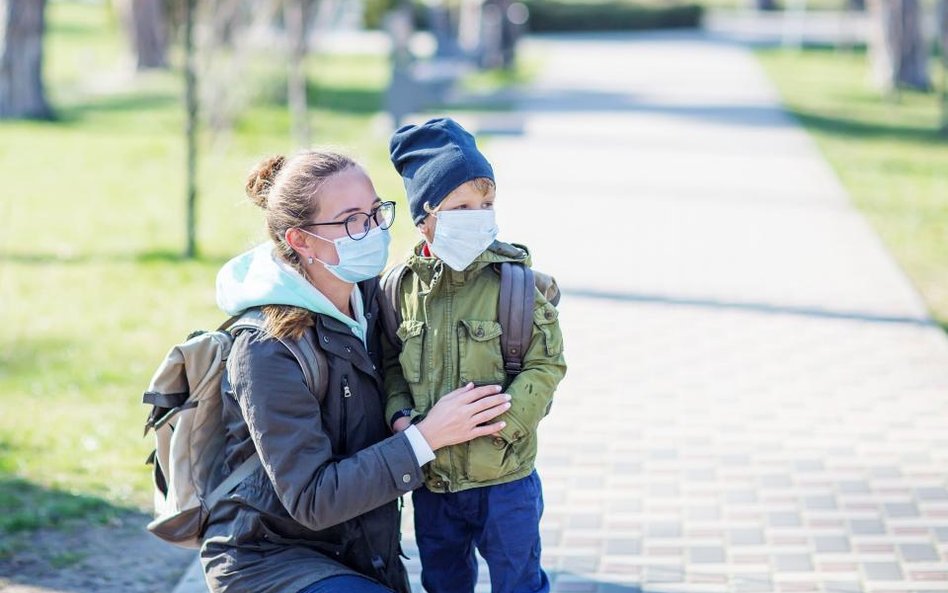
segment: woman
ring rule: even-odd
[[[399,556],[399,497],[422,484],[421,466],[434,458],[433,450],[497,432],[505,424],[491,421],[509,408],[509,398],[492,385],[475,389],[471,384],[446,396],[419,422],[395,436],[387,429],[380,373],[377,280],[387,258],[388,230],[394,215],[394,203],[380,201],[366,172],[350,159],[336,153],[307,151],[288,159],[277,157],[262,162],[247,180],[247,196],[264,210],[271,242],[231,260],[218,274],[218,305],[230,314],[261,306],[265,319],[264,331],[245,330],[237,335],[222,386],[227,437],[225,471],[231,471],[257,452],[263,465],[213,508],[201,555],[208,583],[213,593],[409,592],[408,581]],[[329,389],[322,403],[307,389],[299,363],[277,338],[296,338],[313,331],[327,360]]]

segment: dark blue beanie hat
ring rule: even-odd
[[[414,224],[419,224],[428,215],[424,208],[427,202],[431,208],[437,207],[449,193],[466,182],[478,178],[494,179],[492,167],[486,159],[478,150],[473,136],[451,118],[432,119],[421,126],[411,125],[403,126],[394,133],[390,142],[390,155],[392,163],[403,179]]]

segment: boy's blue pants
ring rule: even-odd
[[[543,509],[542,489],[539,477],[535,471],[528,476],[513,482],[452,493],[433,493],[423,486],[413,492],[415,530],[422,566],[422,583],[427,593],[472,593],[477,581],[477,563],[475,557],[475,547],[488,563],[492,593],[549,593],[550,586],[547,576],[540,566],[541,550],[539,524]]]

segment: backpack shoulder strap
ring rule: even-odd
[[[503,262],[500,266],[500,293],[498,305],[499,321],[502,327],[501,342],[505,371],[509,377],[515,376],[521,372],[523,364],[523,356],[532,336],[532,327],[535,283],[533,272],[529,267],[519,263]]]
[[[397,336],[397,331],[402,322],[400,310],[400,285],[408,270],[407,264],[400,263],[387,271],[382,277],[380,282],[382,290],[379,291],[381,321],[385,335],[392,346],[401,347],[400,341]]]
[[[306,331],[299,340],[279,338],[280,342],[288,349],[300,365],[307,386],[320,402],[324,401],[328,391],[328,365],[325,355],[315,346],[315,326],[312,331]],[[254,308],[247,311],[236,319],[228,320],[226,330],[232,333],[245,329],[264,330],[265,319],[262,310]]]
[[[315,395],[320,403],[324,401],[328,392],[328,380],[329,376],[328,365],[325,355],[315,344],[316,331],[314,326],[312,331],[306,331],[299,340],[285,339],[279,339],[290,351],[298,361],[304,373],[304,378],[310,391]]]

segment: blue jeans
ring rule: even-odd
[[[422,566],[422,583],[427,593],[472,593],[476,584],[478,570],[475,554],[475,546],[489,566],[492,593],[549,593],[550,586],[547,576],[540,566],[540,545],[539,523],[544,508],[540,480],[535,470],[531,475],[513,482],[452,493],[433,493],[423,486],[413,492],[415,530]]]
[[[337,575],[316,582],[306,587],[297,593],[393,593],[391,590],[367,578],[353,575]]]

